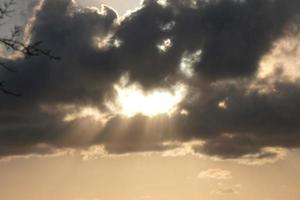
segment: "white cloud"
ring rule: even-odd
[[[226,170],[220,169],[207,169],[209,170],[202,171],[199,173],[197,177],[202,179],[205,178],[215,179],[222,180],[232,179],[232,177],[231,172]]]
[[[238,194],[240,192],[240,188],[243,187],[239,184],[233,185],[228,185],[221,183],[219,183],[217,188],[215,190],[211,191],[211,194],[214,195],[223,195]]]

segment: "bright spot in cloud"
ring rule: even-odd
[[[157,0],[157,3],[161,5],[162,7],[166,7],[168,4],[167,0]]]
[[[85,107],[81,108],[75,112],[67,113],[63,120],[63,121],[68,122],[73,121],[75,120],[89,117],[97,121],[103,120],[104,119],[104,115],[97,109],[92,107]]]
[[[227,106],[227,101],[225,100],[221,101],[218,103],[218,106],[219,108],[224,110],[227,109],[228,105]]]
[[[168,39],[163,40],[158,46],[157,44],[157,48],[158,48],[160,52],[167,52],[167,50],[169,50],[172,46],[173,45],[171,39],[168,38]]]
[[[172,21],[168,23],[161,26],[161,29],[164,31],[168,31],[172,30],[175,26],[176,25],[175,21]]]
[[[180,111],[180,114],[185,116],[189,115],[189,112],[188,111],[183,109],[183,110]]]
[[[137,114],[142,114],[150,117],[161,114],[170,114],[174,113],[177,109],[178,104],[182,101],[185,96],[186,92],[186,87],[180,83],[169,90],[165,89],[160,89],[154,90],[150,92],[144,92],[141,87],[137,84],[133,84],[128,86],[116,85],[115,88],[117,92],[117,99],[118,109],[114,107],[115,112],[120,112],[124,115],[129,117],[133,116]]]
[[[274,48],[266,55],[262,59],[260,63],[260,67],[257,76],[260,79],[269,78],[277,80],[276,73],[279,72],[286,78],[292,81],[298,80],[300,77],[299,66],[300,68],[300,62],[299,58],[300,54],[300,48],[298,48],[300,44],[300,35],[293,37],[283,38],[274,43]]]
[[[104,37],[94,37],[94,41],[97,47],[100,48],[108,48],[110,46],[110,42],[112,37],[112,35],[110,34]],[[115,42],[114,45],[116,45]]]
[[[200,61],[202,52],[203,51],[199,50],[193,53],[184,53],[184,54],[181,61],[180,65],[180,69],[181,73],[185,75],[187,77],[192,77],[194,74],[194,64],[195,64]]]

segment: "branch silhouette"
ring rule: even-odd
[[[44,56],[51,60],[60,60],[60,57],[54,55],[51,50],[48,49],[46,50],[40,47],[42,43],[42,41],[38,41],[34,43],[30,43],[28,44],[20,40],[19,39],[22,32],[21,28],[17,26],[16,25],[12,31],[11,32],[11,36],[7,37],[0,38],[0,45],[4,46],[7,51],[16,52],[20,53],[22,55],[26,58],[28,58],[40,56]],[[11,17],[11,15],[14,11],[13,7],[15,4],[15,0],[10,0],[5,2],[0,5],[0,20],[3,20],[8,17]],[[0,92],[1,92],[6,95],[17,96],[21,96],[21,94],[13,92],[6,87],[5,81],[0,81]],[[4,68],[3,69],[13,73],[16,73],[17,71],[8,66],[4,62],[0,62],[0,67]],[[0,22],[0,26],[4,24],[3,23],[1,24]]]

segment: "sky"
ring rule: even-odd
[[[300,128],[299,124],[300,102],[299,44],[300,4],[297,0],[242,0],[208,0],[130,0],[126,1],[110,0],[15,0],[13,16],[2,18],[0,41],[0,62],[17,71],[0,70],[0,96],[0,199],[11,200],[171,200],[269,200],[299,200],[300,170]],[[21,52],[7,51],[1,39],[7,38],[13,25],[22,26],[23,33],[15,39],[27,45],[42,41],[38,48],[61,59],[54,59],[44,54],[25,58]],[[9,94],[5,91],[21,94],[20,98]]]

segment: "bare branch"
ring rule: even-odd
[[[51,50],[44,50],[39,46],[43,43],[40,41],[36,42],[32,44],[27,45],[22,42],[19,41],[14,39],[15,38],[7,38],[9,39],[4,38],[0,38],[0,43],[2,43],[7,49],[8,50],[13,50],[13,51],[22,53],[26,58],[31,57],[37,56],[41,56],[42,55],[47,57],[52,60],[60,60],[60,57],[52,55],[52,54]]]
[[[8,0],[10,1],[5,2],[1,5],[0,6],[0,19],[2,19],[6,17],[10,17],[10,14],[14,12],[14,10],[12,8],[13,5],[15,5],[15,1],[13,0]]]
[[[26,58],[34,57],[39,56],[44,56],[51,60],[60,60],[60,57],[56,56],[52,54],[51,50],[46,50],[40,47],[42,43],[41,41],[36,42],[32,44],[28,44],[25,42],[19,39],[22,34],[22,30],[20,27],[16,26],[11,30],[11,36],[7,37],[0,38],[0,45],[3,45],[6,49],[7,51],[18,52],[20,53]],[[0,5],[0,20],[4,19],[6,17],[10,17],[10,14],[14,12],[15,11],[11,8],[15,5],[15,0],[7,0],[7,1],[1,4]],[[19,94],[11,91],[5,87],[5,82],[3,81],[1,82],[0,83],[0,92],[1,92],[8,95],[17,96],[22,96]],[[10,72],[15,72],[17,71],[9,67],[4,63],[0,61],[0,67],[1,67]]]
[[[17,72],[17,71],[9,67],[4,63],[0,62],[0,66],[7,70],[8,71],[13,72]]]
[[[15,96],[16,97],[20,97],[21,95],[22,94],[16,93],[11,91],[6,88],[5,87],[5,81],[1,81],[0,84],[0,91],[7,95]]]

